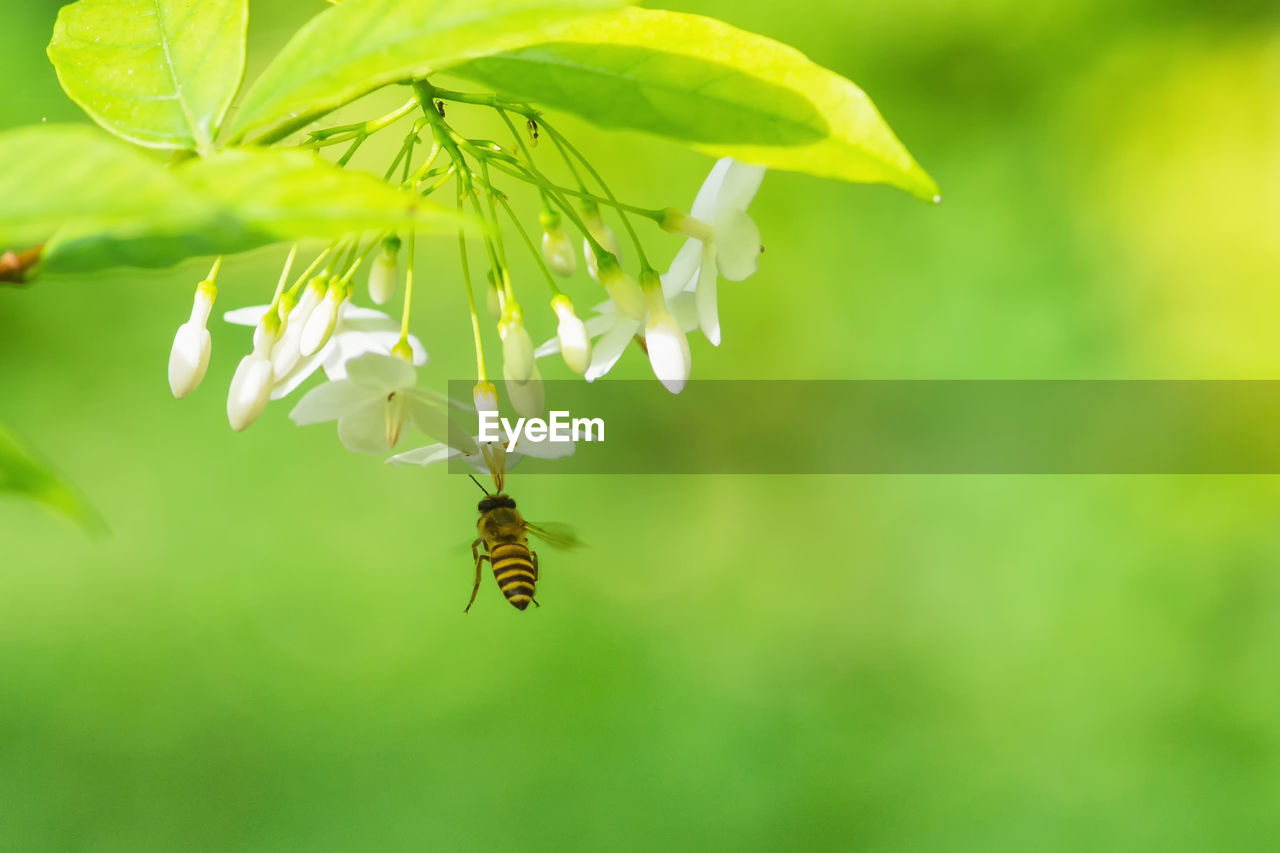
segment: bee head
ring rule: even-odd
[[[498,508],[516,509],[516,502],[510,497],[504,494],[489,495],[478,503],[478,512],[485,513]]]

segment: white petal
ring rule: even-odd
[[[745,210],[758,191],[765,173],[764,168],[732,160],[723,180],[716,202],[717,213],[727,210]]]
[[[191,393],[200,384],[206,373],[211,351],[211,336],[205,327],[189,322],[180,325],[172,345],[168,367],[168,377],[171,391],[175,397],[180,399]]]
[[[708,246],[704,256],[698,283],[695,292],[695,301],[698,325],[713,346],[718,346],[721,339],[716,297],[717,277],[717,261],[714,247]]]
[[[606,333],[617,321],[617,313],[607,312],[602,314],[588,318],[585,322],[586,329],[589,337],[593,339],[597,338]]]
[[[693,217],[707,222],[711,221],[717,209],[717,201],[727,174],[734,161],[726,157],[717,161],[698,192],[690,212]]]
[[[669,299],[685,289],[692,289],[703,252],[703,244],[700,240],[689,239],[682,246],[672,261],[668,272],[662,276],[662,284],[664,295]]]
[[[534,349],[531,337],[522,322],[517,321],[502,326],[503,369],[508,378],[521,383],[529,380],[534,368]]]
[[[318,352],[297,361],[288,373],[281,377],[277,376],[271,395],[272,399],[281,399],[292,393],[322,365],[327,357],[336,350],[333,340]],[[338,376],[329,375],[330,379],[345,379],[345,373]]]
[[[339,328],[334,334],[344,331],[372,332],[387,331],[399,331],[400,322],[381,311],[360,306],[348,302],[343,305],[339,318]]]
[[[504,365],[505,390],[512,407],[519,416],[528,418],[542,416],[545,412],[545,391],[540,375],[535,366],[527,380],[522,382],[516,381],[508,374]]]
[[[720,274],[730,281],[743,281],[756,271],[761,250],[761,239],[759,231],[753,220],[742,210],[731,210],[723,214],[714,224],[716,257]]]
[[[327,382],[312,389],[302,397],[290,413],[289,418],[300,426],[336,420],[368,403],[376,402],[382,399],[381,395],[355,383],[350,380],[340,380]]]
[[[474,441],[467,430],[450,417],[448,412],[436,396],[421,389],[412,389],[404,393],[410,416],[415,427],[428,436],[442,443],[466,452],[475,452],[476,448]]]
[[[339,438],[347,449],[355,452],[377,455],[389,451],[384,399],[375,399],[346,413],[339,419],[338,426]]]
[[[674,317],[667,312],[650,320],[646,330],[645,339],[652,368],[659,381],[672,393],[680,393],[689,377],[691,369],[691,356],[686,336]]]
[[[270,305],[260,305],[258,306],[250,306],[226,312],[222,317],[226,322],[238,325],[257,326],[269,309]]]
[[[534,358],[539,359],[560,352],[560,343],[558,337],[554,337],[549,340],[542,343],[534,350]]]
[[[243,357],[230,384],[227,405],[228,419],[233,430],[242,431],[254,422],[263,412],[268,402],[272,380],[272,368],[269,360],[253,355]]]
[[[299,342],[302,355],[307,356],[319,351],[329,341],[336,329],[339,313],[341,297],[337,288],[330,288],[323,300],[311,313],[304,324]]]
[[[444,444],[437,443],[419,448],[395,455],[386,460],[390,464],[401,466],[411,465],[428,466],[435,463],[446,461],[461,454],[459,450],[449,447]]]
[[[389,301],[396,292],[399,276],[397,255],[383,251],[372,263],[369,276],[368,287],[371,300],[377,304],[383,304]]]
[[[394,356],[371,353],[366,353],[345,363],[346,373],[351,380],[368,388],[390,391],[411,388],[416,384],[416,374],[413,366]]]
[[[576,258],[571,242],[563,230],[559,228],[544,231],[541,244],[543,256],[549,268],[558,275],[565,277],[572,276],[576,268]]]
[[[625,316],[619,315],[614,324],[596,343],[593,351],[591,364],[584,377],[589,381],[594,381],[609,372],[619,359],[641,326],[639,322]]]
[[[643,321],[646,315],[646,303],[644,293],[636,280],[616,267],[613,267],[601,282],[616,307],[617,311],[639,321]]]
[[[300,347],[301,323],[295,323],[291,316],[289,322],[280,338],[273,347],[271,355],[274,371],[277,377],[283,377],[289,375],[298,364],[301,359]]]
[[[567,366],[575,373],[582,375],[590,364],[591,344],[585,323],[575,315],[569,312],[562,312],[557,329],[557,336],[561,343],[560,348]]]
[[[572,455],[577,447],[573,441],[552,441],[548,439],[540,442],[521,441],[515,451],[508,455],[508,468],[515,462],[511,457],[527,456],[532,458],[551,459],[561,458]]]
[[[695,293],[687,291],[667,300],[668,309],[686,333],[699,329],[695,299]]]

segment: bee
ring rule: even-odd
[[[570,548],[578,544],[576,537],[560,525],[541,526],[527,522],[516,508],[516,501],[503,491],[505,474],[505,449],[500,445],[482,445],[482,451],[494,481],[494,491],[490,492],[473,476],[473,480],[487,495],[478,503],[477,537],[472,544],[475,573],[473,592],[464,613],[474,604],[482,578],[481,567],[485,560],[489,562],[500,589],[508,601],[519,610],[524,611],[530,603],[540,606],[534,597],[539,576],[538,554],[529,548],[528,534],[532,534],[555,548]]]

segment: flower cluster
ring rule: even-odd
[[[687,213],[670,208],[650,210],[618,202],[588,161],[560,134],[527,107],[435,89],[420,81],[414,85],[422,112],[387,174],[402,173],[402,186],[426,196],[452,181],[457,189],[457,206],[482,221],[487,280],[484,302],[501,346],[501,373],[508,403],[520,416],[539,416],[545,409],[538,359],[558,352],[570,370],[592,382],[610,371],[633,341],[647,356],[657,379],[673,393],[681,392],[692,371],[688,333],[698,329],[716,347],[721,339],[716,290],[719,276],[737,282],[754,273],[761,250],[759,230],[745,211],[762,181],[763,169],[724,159],[716,163]],[[431,464],[460,454],[477,461],[475,440],[452,416],[470,410],[420,386],[416,369],[428,360],[423,344],[409,332],[414,286],[414,233],[404,234],[353,235],[333,242],[295,279],[291,275],[298,248],[290,254],[270,302],[225,313],[228,322],[253,328],[252,347],[241,359],[228,389],[227,416],[232,429],[244,430],[260,417],[270,401],[287,397],[320,369],[329,380],[305,393],[290,412],[298,425],[336,421],[340,440],[351,451],[373,454],[391,453],[415,429],[437,443],[391,457],[393,464]],[[176,398],[193,393],[209,365],[212,340],[207,326],[216,295],[221,258],[197,287],[189,319],[177,329],[170,357],[168,382]],[[536,260],[549,287],[556,336],[535,348],[507,261],[498,212],[505,213]],[[513,132],[515,147],[465,138],[444,121],[445,99],[492,106]],[[473,288],[466,235],[459,233],[462,275],[468,298],[478,377],[476,408],[497,409],[496,389],[487,376],[481,318]],[[542,199],[540,246],[528,233],[491,177],[496,172],[532,185]],[[664,230],[687,237],[665,274],[650,265],[631,219],[645,217]],[[555,280],[574,276],[579,265],[570,229],[582,237],[582,265],[606,297],[585,321]],[[410,112],[404,107],[394,115],[358,125],[312,131],[309,147],[319,148],[351,139],[343,166],[368,135]],[[563,187],[546,176],[532,156],[539,128],[552,140],[577,185]],[[353,304],[354,275],[368,262],[368,298],[376,305],[388,304],[404,283],[401,318]],[[618,235],[605,220],[602,207],[616,215],[635,250],[636,275],[624,269]],[[418,136],[429,129],[433,143],[422,162],[412,163]],[[525,141],[507,113],[525,115],[531,138]],[[578,174],[581,167],[601,186],[591,192]],[[556,452],[527,447],[527,453]]]

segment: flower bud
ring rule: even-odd
[[[268,354],[279,338],[281,329],[281,322],[278,314],[269,310],[255,326],[253,340],[253,347],[255,351],[261,350]]]
[[[508,379],[517,382],[526,382],[533,372],[534,360],[534,349],[532,339],[524,326],[519,306],[512,303],[505,318],[498,326],[503,345],[504,370]]]
[[[644,295],[636,281],[622,270],[613,257],[607,257],[601,265],[599,279],[620,313],[635,320],[643,321],[646,309]]]
[[[370,297],[375,304],[385,304],[393,297],[397,288],[399,275],[398,262],[398,252],[401,244],[399,238],[392,236],[383,241],[381,254],[372,263],[368,285]]]
[[[231,382],[227,405],[227,411],[229,422],[233,430],[242,431],[252,424],[262,413],[269,401],[273,380],[273,373],[271,361],[256,351],[241,360]]]
[[[542,236],[542,253],[549,268],[558,275],[566,278],[572,276],[576,269],[576,257],[571,243],[565,232],[559,227],[546,227]]]
[[[567,366],[580,376],[585,373],[591,359],[591,343],[585,324],[576,314],[569,298],[563,293],[553,298],[552,306],[559,319],[557,334],[561,354]]]
[[[299,349],[301,356],[306,357],[318,352],[330,339],[336,326],[340,308],[347,298],[347,288],[338,281],[332,281],[319,305],[311,312],[303,327],[299,342]]]
[[[499,289],[491,283],[487,291],[486,298],[486,307],[488,312],[495,320],[501,318],[502,314],[502,301]]]
[[[207,323],[216,295],[216,286],[210,281],[202,281],[197,288],[189,321],[179,326],[171,348],[168,370],[170,388],[175,397],[180,399],[190,394],[201,382],[206,372],[211,352],[211,336],[207,329]]]
[[[498,405],[496,387],[488,380],[477,383],[473,391],[473,400],[477,413],[486,412],[498,412]]]
[[[687,338],[679,323],[666,307],[660,286],[645,291],[649,309],[645,332],[645,343],[654,373],[667,390],[679,394],[691,374],[691,357]]]
[[[521,417],[537,417],[544,413],[545,407],[545,393],[540,375],[537,370],[535,365],[525,381],[517,381],[509,371],[504,363],[504,373],[507,395],[511,402],[513,410]]]
[[[583,218],[589,233],[602,248],[616,257],[620,255],[620,248],[617,238],[612,229],[605,224],[597,209],[593,207],[583,212]],[[598,278],[600,264],[591,246],[590,240],[584,239],[584,255],[589,273],[593,277]]]
[[[301,357],[300,342],[305,325],[317,306],[323,299],[326,290],[325,279],[321,276],[312,279],[304,289],[295,306],[288,312],[281,336],[271,351],[274,376],[283,378],[295,367]],[[287,307],[283,298],[280,306],[282,311]]]

